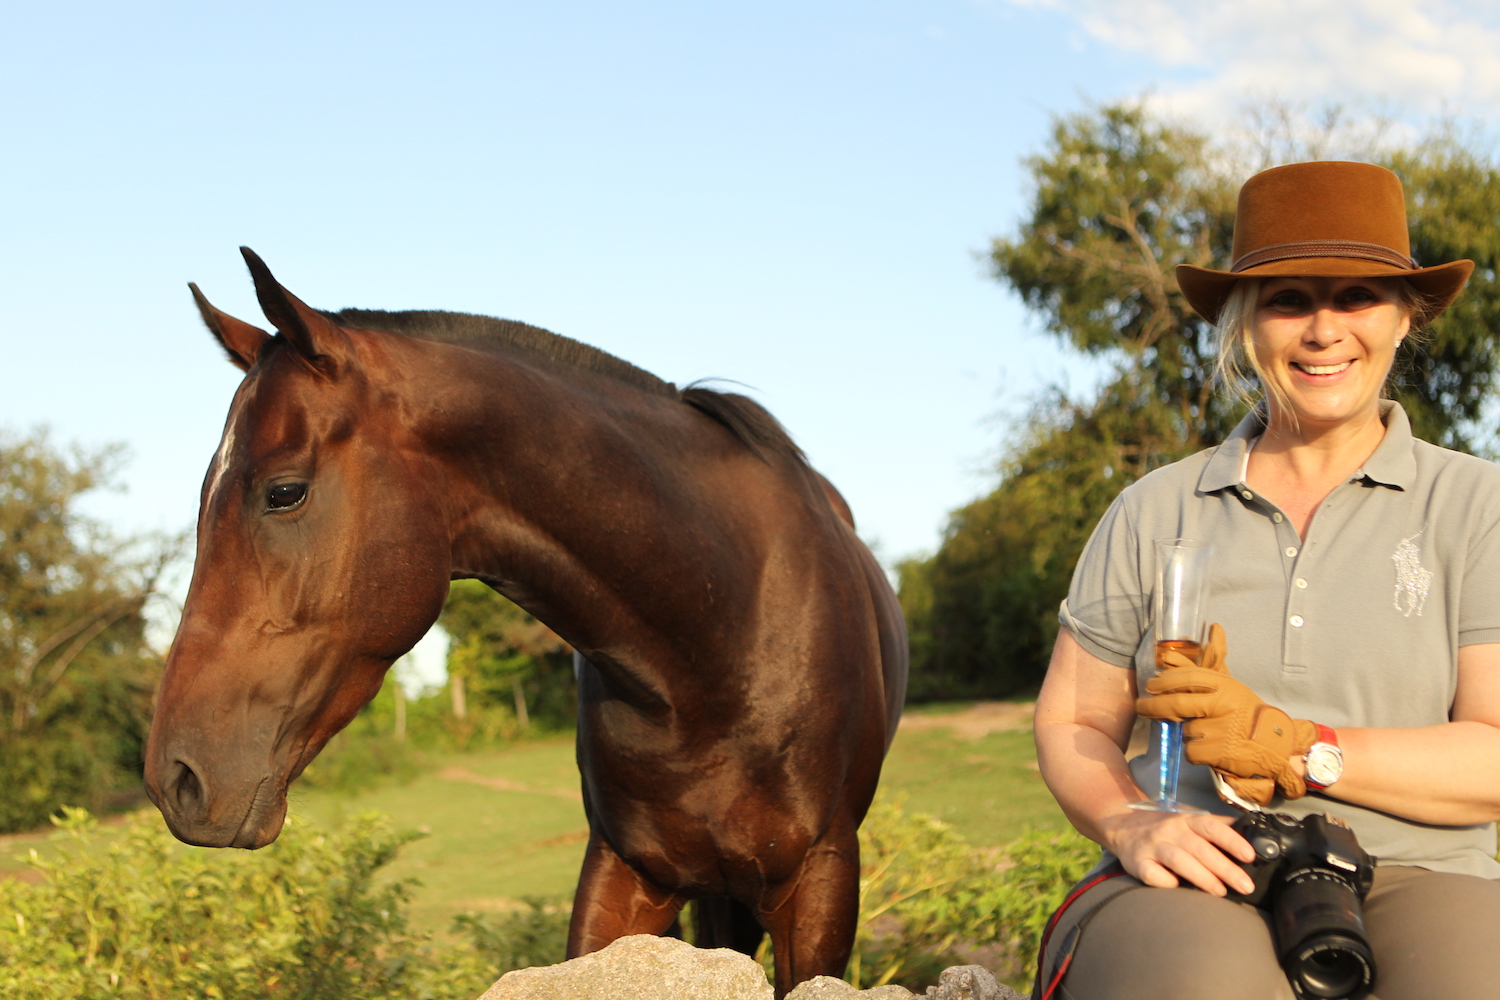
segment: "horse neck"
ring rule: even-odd
[[[467,354],[440,372],[444,385],[411,386],[420,397],[441,401],[427,432],[432,452],[445,456],[441,478],[449,506],[454,576],[480,578],[531,612],[591,658],[661,660],[708,625],[716,603],[747,597],[756,577],[755,554],[764,541],[726,510],[745,499],[731,495],[742,471],[764,483],[771,470],[714,426],[674,397],[653,394],[602,375],[570,371],[511,357]]]

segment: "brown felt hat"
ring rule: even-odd
[[[1323,161],[1279,166],[1252,176],[1240,190],[1234,231],[1233,263],[1227,272],[1183,264],[1177,266],[1174,273],[1185,296],[1198,314],[1213,323],[1238,278],[1297,275],[1323,277],[1368,276],[1396,276],[1404,278],[1435,304],[1416,320],[1426,323],[1446,309],[1464,287],[1475,265],[1468,259],[1423,268],[1411,257],[1402,186],[1397,174],[1377,165],[1355,162]]]

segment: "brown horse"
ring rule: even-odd
[[[907,652],[901,615],[885,575],[855,534],[847,507],[767,412],[743,396],[671,385],[604,352],[523,324],[446,312],[318,312],[285,291],[255,254],[244,252],[273,335],[216,310],[192,287],[205,322],[244,375],[202,490],[196,568],[160,689],[146,757],[146,787],[174,833],[189,844],[258,848],[276,839],[285,815],[287,785],[380,688],[384,673],[437,619],[451,578],[479,578],[526,609],[578,649],[578,756],[590,833],[573,912],[568,954],[585,954],[627,934],[668,932],[685,902],[695,899],[700,944],[753,950],[767,931],[775,947],[777,994],[817,974],[842,975],[854,939],[859,869],[857,829],[870,803],[904,697]]]

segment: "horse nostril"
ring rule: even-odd
[[[196,815],[202,808],[204,801],[202,784],[196,772],[188,765],[181,761],[177,761],[175,778],[169,791],[179,815],[188,818]]]

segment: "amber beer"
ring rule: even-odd
[[[1203,646],[1199,642],[1185,639],[1158,640],[1155,644],[1155,662],[1158,669],[1163,669],[1163,657],[1165,653],[1175,652],[1184,656],[1190,660],[1194,666],[1201,666],[1203,655]]]
[[[1202,639],[1205,633],[1204,604],[1207,595],[1208,569],[1213,548],[1203,542],[1185,538],[1153,539],[1156,559],[1155,589],[1152,596],[1154,654],[1157,671],[1163,669],[1163,657],[1174,652],[1201,667],[1203,657]],[[1159,721],[1152,728],[1157,758],[1157,792],[1155,798],[1132,803],[1132,808],[1164,812],[1202,812],[1194,807],[1181,805],[1176,801],[1182,752],[1182,722]]]

